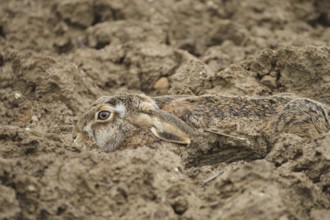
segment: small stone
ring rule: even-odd
[[[16,92],[15,93],[15,99],[18,99],[22,97],[22,95],[20,93]]]
[[[272,76],[268,75],[265,75],[261,80],[261,82],[262,84],[271,88],[275,88],[277,87],[276,78]]]
[[[169,87],[169,82],[167,78],[166,77],[162,77],[154,84],[153,88],[154,86],[154,89],[159,90],[168,89]]]
[[[33,122],[37,122],[38,121],[38,117],[35,115],[34,114],[31,118],[31,119]]]
[[[73,111],[69,110],[68,109],[67,113],[69,116],[73,116]]]
[[[182,197],[178,197],[172,205],[172,207],[175,213],[179,215],[181,215],[185,213],[187,211],[188,207],[188,203],[186,199]]]
[[[31,192],[35,192],[36,191],[36,187],[32,185],[28,185],[27,188],[27,190]]]

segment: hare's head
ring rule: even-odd
[[[160,110],[159,108],[153,99],[144,95],[119,95],[117,96],[105,96],[100,98],[81,116],[73,130],[73,134],[74,142],[79,145],[85,142],[86,140],[91,139],[100,147],[106,150],[111,151],[115,150],[125,139],[130,133],[139,129],[144,129],[148,130],[158,138],[167,141],[182,144],[190,144],[190,137],[194,132],[192,128],[173,114]]]

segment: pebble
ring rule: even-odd
[[[272,76],[268,75],[265,75],[261,80],[261,82],[262,84],[271,88],[275,88],[277,87],[276,78]]]
[[[37,122],[38,121],[38,117],[35,115],[34,114],[31,118],[31,119],[33,122]]]
[[[17,92],[15,92],[15,99],[17,99],[21,98],[22,94],[21,94]]]
[[[166,77],[162,77],[154,84],[153,88],[154,86],[154,89],[159,90],[168,89],[169,87],[169,82],[167,78]]]
[[[28,185],[27,188],[27,190],[31,192],[35,192],[36,191],[36,187],[32,185]]]

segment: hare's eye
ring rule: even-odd
[[[98,115],[97,119],[100,120],[105,120],[109,118],[111,114],[111,112],[107,111],[100,111],[98,114]]]

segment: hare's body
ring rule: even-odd
[[[286,104],[291,100],[289,97],[274,96],[270,97],[224,96],[214,96],[206,95],[206,96],[179,98],[168,103],[163,106],[163,110],[174,114],[194,128],[199,128],[203,129],[227,132],[230,128],[234,129],[231,132],[248,130],[246,131],[251,133],[251,128],[257,127],[261,128],[265,126],[281,109]]]
[[[290,96],[279,96],[261,97],[215,96],[211,95],[199,96],[176,96],[150,97],[143,95],[121,95],[109,97],[102,97],[80,118],[74,130],[77,142],[82,142],[88,136],[93,139],[100,147],[110,151],[128,143],[132,145],[141,143],[140,139],[149,139],[144,136],[138,137],[141,133],[153,135],[156,139],[179,144],[190,144],[202,132],[211,132],[232,135],[257,135],[261,132],[283,132],[295,133],[302,136],[306,135],[310,136],[328,131],[330,127],[327,109],[320,103],[307,99],[297,99]],[[102,120],[102,114],[110,116]]]

